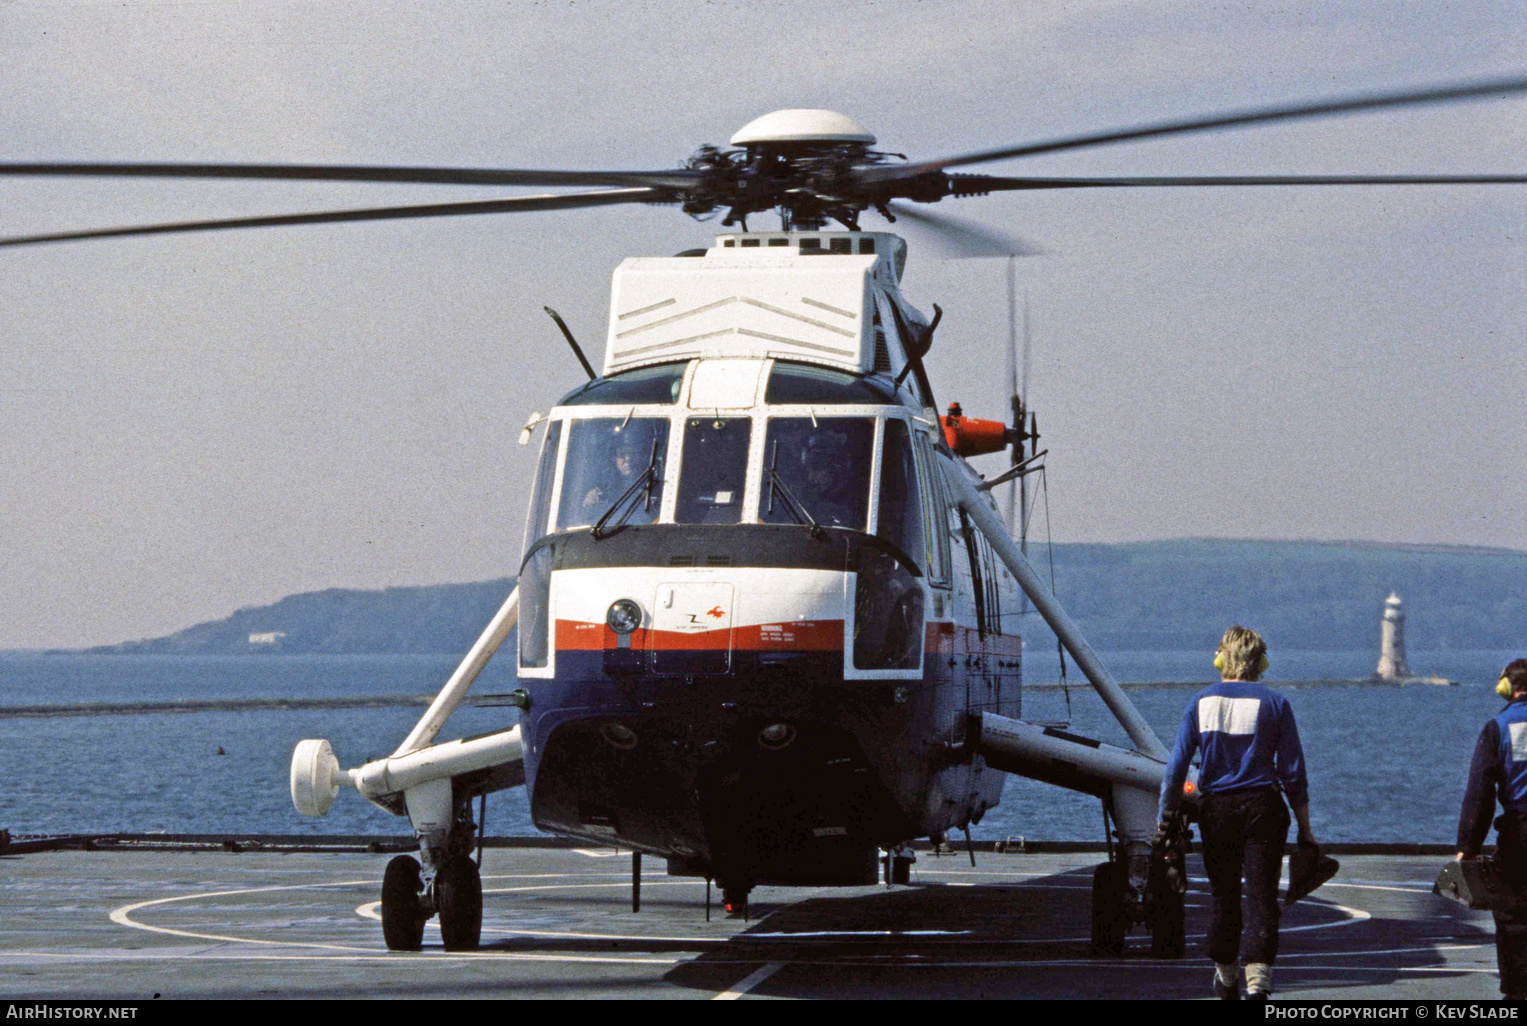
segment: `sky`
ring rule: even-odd
[[[478,580],[516,573],[534,452],[515,444],[521,426],[583,377],[541,306],[555,306],[590,349],[601,350],[611,273],[622,258],[691,249],[721,230],[666,207],[641,207],[88,241],[0,253],[0,648],[74,647],[156,636],[295,592]],[[0,160],[319,162],[546,168],[664,168],[774,108],[838,109],[914,160],[1225,109],[1527,72],[1527,11],[1514,2],[1262,3],[907,0],[115,3],[0,1]],[[1047,449],[1050,521],[1056,541],[1113,542],[1189,536],[1456,544],[1527,549],[1527,452],[1520,427],[1527,382],[1527,185],[1076,192],[947,200],[934,210],[1009,232],[1039,251],[1016,265],[1034,336],[1030,393]],[[1519,173],[1527,169],[1527,97],[1175,138],[967,168],[996,174]],[[0,235],[201,218],[491,198],[516,190],[430,186],[0,179]],[[919,308],[946,311],[929,363],[937,396],[975,416],[1002,417],[1007,315],[1004,260],[948,260],[913,230],[904,291]]]

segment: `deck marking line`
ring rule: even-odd
[[[782,962],[772,962],[766,964],[753,972],[731,988],[716,995],[712,1000],[736,1000],[749,991],[762,983],[788,963]]]
[[[110,911],[109,918],[119,925],[175,936],[229,943],[270,945],[284,947],[300,947],[368,954],[376,949],[314,942],[281,941],[235,937],[184,930],[141,923],[131,918],[132,913],[142,909],[160,905],[202,899],[279,891],[302,890],[325,887],[371,885],[375,882],[368,879],[297,885],[284,885],[179,895],[129,904]]]
[[[397,957],[398,953],[377,956],[375,948],[315,942],[273,940],[213,934],[146,924],[132,918],[133,913],[149,907],[206,898],[224,897],[258,893],[319,889],[327,887],[372,886],[375,880],[364,879],[235,889],[173,896],[128,904],[111,911],[110,919],[119,925],[167,935],[215,942],[293,948],[308,948],[370,957]],[[1345,913],[1347,917],[1332,923],[1319,923],[1285,928],[1284,933],[1341,926],[1371,919],[1371,915],[1363,910],[1333,903],[1325,906]],[[529,887],[495,889],[489,893],[513,893],[518,891],[574,889],[621,886],[612,882],[593,884],[538,885]],[[357,906],[356,912],[366,918],[379,918],[379,902]],[[1033,938],[1019,941],[1011,940],[1005,943],[1061,943],[1088,938]],[[501,953],[485,957],[511,957],[524,959],[579,960],[568,956],[505,955]],[[553,878],[562,874],[504,874],[492,876],[488,879],[525,878]],[[659,881],[650,886],[694,886],[698,881]],[[1349,883],[1343,886],[1389,890],[1409,890],[1404,888],[1391,888],[1384,885]],[[559,936],[550,932],[526,932],[510,931],[511,936]],[[786,963],[769,963],[775,968],[749,986],[754,986]],[[654,940],[662,938],[632,936],[631,940]],[[712,942],[722,938],[695,938],[692,940]],[[596,874],[602,876],[617,876],[623,879],[624,874]],[[607,961],[622,962],[632,959],[614,958]],[[765,935],[784,939],[785,934]],[[673,938],[687,943],[691,938]],[[563,936],[579,936],[575,934],[559,934]]]
[[[153,906],[199,899],[278,891],[306,890],[315,888],[364,885],[374,885],[375,881],[368,879],[295,885],[283,885],[181,895],[128,904],[112,911],[109,918],[120,925],[173,936],[227,943],[293,948],[307,948],[333,952],[352,958],[445,957],[496,958],[509,960],[614,963],[642,963],[673,964],[684,960],[675,958],[601,957],[520,953],[452,953],[448,956],[421,955],[396,952],[379,953],[376,948],[315,942],[272,940],[221,935],[146,924],[131,918],[133,912]],[[331,957],[315,956],[272,956],[280,960]],[[242,953],[231,957],[248,958],[272,957]],[[221,957],[214,955],[181,955],[188,958]],[[615,886],[602,884],[582,886]]]
[[[664,936],[541,930],[520,930],[497,928],[485,924],[483,932],[501,936],[592,939],[619,941],[673,942],[715,945],[743,942],[756,937],[774,943],[787,942],[795,937],[858,936],[880,936],[969,935],[971,931],[833,931],[792,933],[778,932],[742,933],[726,936]],[[1282,928],[1283,933],[1339,927],[1370,919],[1372,915],[1361,909],[1330,903],[1309,906],[1343,912],[1345,917],[1334,921]],[[1008,938],[974,942],[980,944],[1009,945],[1069,943],[1089,941],[1091,937],[1041,937],[1037,938]],[[497,894],[562,889],[556,886],[536,885],[526,887],[485,889],[484,894]],[[364,918],[380,921],[380,901],[372,901],[356,907],[355,913]],[[566,890],[624,886],[623,883],[565,884]],[[659,881],[650,886],[681,886],[698,881]],[[1208,934],[1190,934],[1190,938],[1197,939]],[[1027,889],[1048,889],[1043,886]]]
[[[1063,967],[1158,970],[1172,968],[1202,972],[1210,963],[1206,960],[1161,960],[1145,959],[1108,961],[1104,960],[1058,959],[1054,960],[1023,960],[940,962],[909,961],[895,964],[846,961],[793,961],[789,964],[828,968],[850,966],[860,968],[906,969],[915,968],[950,969],[993,969]],[[1451,973],[1497,973],[1497,967],[1435,966],[1401,967],[1337,965],[1287,966],[1290,973],[1305,971],[1335,971],[1361,973],[1416,972]]]
[[[173,951],[167,954],[158,954],[148,948],[141,951],[105,956],[95,953],[49,952],[12,952],[0,954],[0,965],[8,958],[45,958],[68,962],[111,961],[131,962],[136,961],[202,960],[207,961],[325,961],[346,962],[375,961],[388,962],[430,960],[468,961],[479,960],[577,962],[604,964],[654,964],[669,965],[687,962],[686,958],[558,955],[509,952],[412,952],[371,950],[364,954],[260,954],[244,952],[220,952],[188,953]]]
[[[1382,955],[1470,950],[1479,948],[1494,947],[1493,942],[1464,945],[1432,945],[1419,947],[1392,949],[1379,949],[1355,951],[1286,953],[1280,952],[1278,957],[1285,958],[1343,957],[1350,955]]]

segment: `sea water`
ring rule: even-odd
[[[390,753],[418,720],[422,707],[268,710],[0,719],[0,826],[16,834],[139,832],[273,834],[407,834],[407,823],[342,790],[327,818],[298,817],[289,800],[288,775],[291,750],[302,738],[327,737],[345,766]],[[1373,669],[1373,652],[1276,652],[1267,682],[1285,688],[1296,714],[1309,770],[1313,827],[1321,840],[1452,842],[1472,747],[1485,720],[1501,707],[1492,687],[1501,667],[1519,653],[1484,651],[1412,652],[1410,662],[1418,671],[1462,681],[1461,686],[1298,683],[1363,677]],[[73,703],[427,694],[437,690],[458,662],[454,656],[101,656],[0,653],[0,706]],[[976,839],[1101,840],[1103,827],[1098,800],[1028,780],[1009,778],[1001,803],[972,830]],[[1119,680],[1162,683],[1129,689],[1131,699],[1169,747],[1192,695],[1214,675],[1205,652],[1101,652],[1102,661]],[[1074,666],[1068,666],[1069,690],[1035,686],[1024,691],[1024,718],[1069,724],[1074,732],[1121,743],[1125,736]],[[486,827],[493,834],[534,834],[522,789],[490,796]],[[441,739],[504,729],[515,722],[516,709],[463,707],[451,718]],[[1028,652],[1024,676],[1032,683],[1057,683],[1061,674],[1053,652]],[[506,692],[515,685],[508,662],[489,664],[473,693]]]

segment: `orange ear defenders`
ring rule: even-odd
[[[1508,701],[1512,698],[1513,690],[1510,682],[1507,677],[1503,675],[1499,679],[1495,689],[1498,695],[1503,699]]]
[[[1225,668],[1225,661],[1222,651],[1216,651],[1213,664],[1217,671],[1223,672]],[[1268,658],[1264,652],[1260,659],[1257,672],[1258,677],[1266,672],[1270,665]],[[1505,697],[1509,697],[1509,692]],[[1503,683],[1506,679],[1502,678]]]

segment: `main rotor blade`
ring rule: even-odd
[[[1361,185],[1480,184],[1527,184],[1527,174],[1471,174],[1467,175],[1289,175],[1081,177],[1010,177],[958,176],[951,178],[952,195],[963,196],[999,191],[1033,191],[1063,189],[1139,187],[1197,187]]]
[[[0,163],[0,176],[61,176],[302,180],[495,186],[643,186],[684,190],[694,186],[704,173],[687,169],[645,172],[490,169],[279,164],[86,163],[54,163]]]
[[[668,197],[663,190],[648,188],[631,188],[595,192],[519,197],[498,200],[364,209],[146,225],[18,237],[0,238],[0,247],[6,247],[99,238],[307,224],[541,211],[644,202],[661,202]]]
[[[939,255],[946,259],[961,259],[1006,256],[1031,256],[1045,253],[1043,249],[1029,242],[984,226],[909,206],[900,202],[888,205],[897,219],[905,219],[932,233],[937,247],[946,251]]]
[[[1111,144],[1142,139],[1373,110],[1442,103],[1527,92],[1527,77],[1509,78],[1434,87],[1427,89],[1365,95],[1236,111],[1194,119],[1164,122],[987,150],[903,166],[863,168],[855,174],[860,181],[871,184],[914,177],[947,168],[997,160]]]

